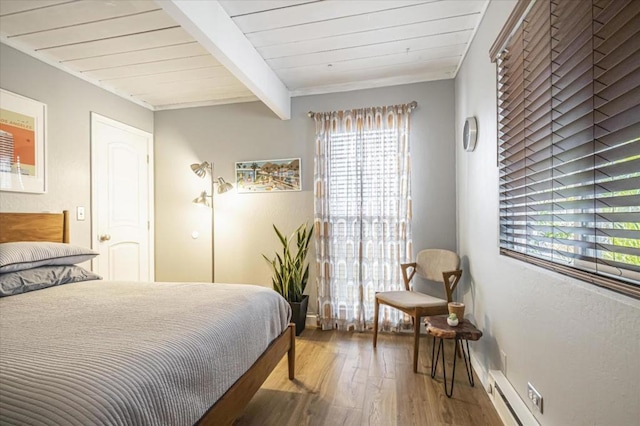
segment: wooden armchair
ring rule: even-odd
[[[397,309],[411,316],[414,324],[414,344],[413,371],[417,372],[419,345],[420,323],[422,317],[448,313],[448,303],[452,301],[452,294],[461,278],[462,272],[459,268],[460,260],[457,254],[448,250],[428,249],[419,252],[415,262],[401,265],[404,283],[406,291],[396,291],[378,292],[375,296],[374,329],[373,347],[375,348],[377,344],[379,305],[384,304]],[[446,300],[411,290],[410,282],[415,274],[428,280],[440,282],[444,285]]]

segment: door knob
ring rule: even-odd
[[[102,242],[107,241],[111,239],[111,236],[108,234],[104,234],[99,236],[99,241]]]

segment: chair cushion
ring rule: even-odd
[[[408,309],[418,307],[429,307],[446,306],[448,301],[425,294],[413,291],[389,291],[387,292],[381,292],[376,294],[376,297],[380,302],[385,303],[384,302]]]

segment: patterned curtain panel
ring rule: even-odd
[[[411,106],[407,105],[392,106],[315,114],[316,136],[314,171],[315,214],[314,218],[315,232],[319,321],[322,329],[348,329],[363,330],[372,326],[374,313],[374,296],[377,291],[398,290],[403,289],[400,264],[409,262],[412,257],[409,127]],[[393,329],[406,325],[410,320],[397,310],[385,307],[381,314],[383,329]]]

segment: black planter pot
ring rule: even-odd
[[[305,329],[306,317],[307,313],[308,303],[309,296],[304,294],[301,302],[289,302],[292,309],[292,322],[294,322],[296,327],[296,336],[299,336],[301,332]]]

